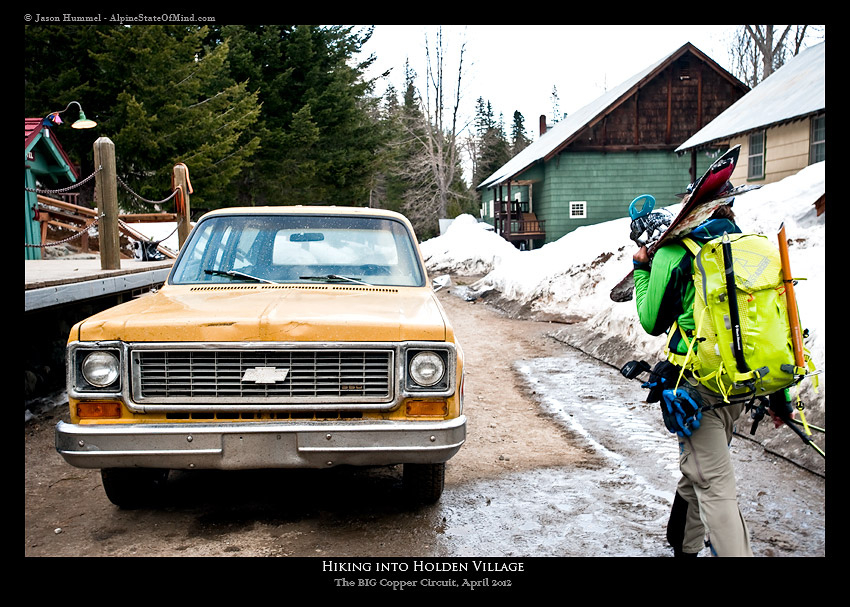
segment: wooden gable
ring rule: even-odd
[[[639,81],[608,107],[547,155],[547,160],[568,148],[577,151],[637,151],[650,149],[672,150],[744,95],[749,89],[691,44],[686,44]]]

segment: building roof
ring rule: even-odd
[[[41,141],[46,142],[49,153],[57,164],[63,168],[68,178],[73,181],[77,180],[79,176],[76,169],[59,142],[54,132],[48,127],[44,126],[42,118],[25,118],[25,156]]]
[[[42,127],[42,119],[38,118],[25,118],[25,152],[40,134]]]
[[[691,51],[707,62],[715,66],[718,71],[727,74],[725,70],[689,42],[674,52],[654,63],[605,93],[594,101],[561,120],[476,187],[482,188],[502,183],[527,169],[538,161],[547,160],[569,144],[576,135],[587,125],[597,121],[630,96],[641,86],[653,78],[671,62],[686,52]],[[730,79],[735,79],[729,74]]]
[[[705,146],[722,139],[727,139],[733,136],[798,119],[825,110],[825,42],[802,51],[686,141],[675,151],[680,152]]]

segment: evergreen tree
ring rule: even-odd
[[[403,90],[400,100],[394,87],[390,86],[385,95],[385,109],[382,119],[383,131],[385,137],[380,149],[381,166],[376,178],[376,183],[380,185],[381,194],[376,202],[376,206],[402,212],[405,199],[414,186],[409,178],[408,167],[416,155],[418,125],[421,124],[422,116],[414,83],[416,74],[406,61],[404,68]]]
[[[259,113],[258,98],[247,90],[246,84],[233,81],[227,76],[226,63],[229,48],[224,44],[207,50],[202,43],[207,33],[206,27],[156,26],[135,27],[69,28],[83,35],[85,47],[81,49],[73,34],[60,36],[38,59],[38,63],[80,49],[88,80],[64,95],[79,93],[85,96],[86,112],[98,121],[98,132],[115,142],[118,176],[134,192],[147,200],[162,200],[170,194],[173,165],[180,162],[188,164],[193,190],[193,206],[214,207],[230,204],[234,180],[249,163],[260,141],[250,130]],[[121,196],[120,207],[133,211],[152,211],[151,205],[132,196]],[[27,42],[27,47],[35,43],[39,33]],[[35,73],[36,65],[30,65],[31,73]]]
[[[491,105],[489,101],[485,101],[481,96],[476,101],[476,112],[474,120],[475,132],[479,138],[483,137],[489,130],[495,126],[495,122]]]
[[[24,116],[42,118],[53,111],[62,111],[72,100],[80,103],[89,118],[102,123],[114,100],[107,97],[98,86],[103,81],[90,51],[98,48],[102,43],[102,34],[119,26],[100,26],[30,25],[25,27],[24,44]],[[82,175],[87,176],[93,172],[93,142],[99,134],[108,134],[102,129],[81,131],[60,127],[57,131],[57,138],[73,163],[78,166]],[[67,121],[76,120],[74,107],[61,117]],[[87,191],[86,202],[90,201],[93,185]]]
[[[247,79],[258,89],[263,111],[259,132],[263,136],[262,148],[253,169],[243,176],[241,201],[252,204],[318,204],[367,205],[369,201],[377,160],[376,154],[382,135],[377,123],[377,102],[370,97],[371,83],[362,78],[369,61],[354,65],[352,59],[372,33],[354,33],[350,27],[334,26],[323,27],[298,25],[248,26],[238,25],[221,27],[220,38],[232,46],[231,74],[235,80]]]
[[[566,114],[562,115],[560,108],[560,100],[559,95],[557,91],[557,87],[553,86],[552,92],[550,97],[552,101],[552,120],[553,124],[559,122]]]
[[[474,121],[478,143],[477,148],[477,160],[474,164],[475,172],[473,179],[473,184],[479,184],[508,161],[512,155],[510,145],[507,140],[502,119],[496,120],[494,116],[491,103],[479,98],[476,105],[476,115]]]
[[[512,141],[511,146],[511,156],[514,156],[520,152],[531,143],[531,141],[526,133],[524,116],[519,111],[515,111],[513,115],[513,119],[511,131],[511,137]]]

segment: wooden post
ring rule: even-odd
[[[116,164],[114,143],[108,137],[99,137],[94,144],[94,165],[100,169],[96,174],[96,184],[95,197],[100,217],[98,224],[100,247],[101,268],[105,270],[120,269],[120,251],[118,221],[117,180]]]
[[[173,169],[173,180],[174,188],[180,188],[182,192],[177,195],[178,199],[178,203],[175,209],[177,217],[178,231],[178,245],[181,249],[191,230],[190,217],[190,190],[187,165],[181,164],[176,164]]]

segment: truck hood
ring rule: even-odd
[[[442,308],[431,290],[427,288],[392,287],[366,287],[351,285],[243,285],[186,286],[168,285],[158,292],[104,311],[76,325],[77,338],[81,341],[107,340],[180,342],[249,341],[401,341],[412,340],[441,341],[452,338]]]

